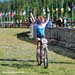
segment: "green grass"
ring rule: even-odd
[[[0,28],[0,75],[75,75],[75,63],[74,56],[75,58],[74,52],[71,51],[66,49],[55,46],[48,46],[50,47],[49,51],[50,50],[48,53],[49,59],[49,65],[48,69],[44,69],[43,67],[43,63],[41,66],[37,66],[35,54],[36,46],[34,41],[32,41],[34,40],[30,38],[30,33],[28,33],[29,29],[17,28],[18,29],[14,28],[5,28],[7,29]]]

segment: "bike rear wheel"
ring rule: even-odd
[[[42,61],[41,57],[38,53],[37,56],[37,64],[38,66],[41,65]]]

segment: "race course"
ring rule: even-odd
[[[31,35],[28,28],[0,28],[0,75],[75,75],[75,53],[74,53],[75,51],[70,50],[63,48],[53,45],[49,45],[48,57],[49,61],[48,69],[44,69],[43,64],[41,66],[37,66],[35,53],[36,47],[34,40],[34,39],[31,38]]]

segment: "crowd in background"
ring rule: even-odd
[[[65,17],[62,18],[60,17],[56,19],[53,20],[53,22],[51,16],[48,23],[46,26],[47,27],[66,27],[73,26],[71,24],[73,23],[69,22],[68,17],[63,16]],[[16,21],[17,28],[18,27],[30,27],[31,25],[31,18],[27,18],[25,21],[19,20]],[[36,23],[39,24],[39,21],[37,17],[36,19]],[[44,21],[46,21],[46,17],[44,17]]]
[[[56,19],[51,20],[53,19],[50,17],[50,19],[47,25],[45,26],[48,27],[69,27],[69,26],[73,27],[73,23],[70,21],[69,23],[68,17],[63,16],[65,17],[62,18],[60,17]],[[8,28],[15,27],[22,27],[27,28],[25,27],[30,27],[31,23],[31,18],[29,17],[30,18],[26,18],[26,19],[22,21],[22,19],[17,19],[16,22],[8,22],[2,23],[4,22],[0,23],[0,27],[10,27]],[[36,23],[39,23],[38,18],[36,18]],[[46,20],[46,17],[43,18]]]

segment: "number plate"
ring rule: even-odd
[[[43,38],[42,39],[42,44],[47,44],[48,43],[47,39]]]

